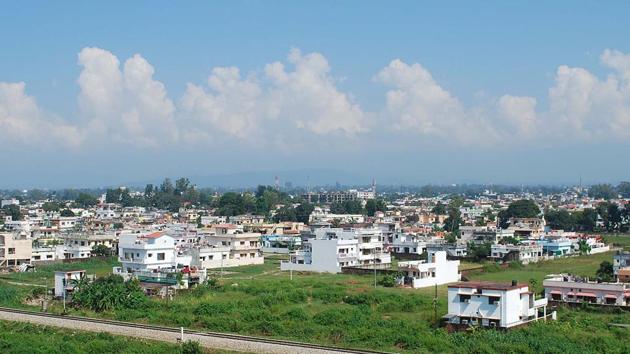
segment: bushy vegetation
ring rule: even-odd
[[[201,353],[201,351],[184,351],[187,346],[135,339],[103,333],[97,333],[60,329],[23,323],[1,321],[0,326],[0,352],[8,354],[29,354],[44,353],[48,354],[103,353],[154,353],[158,354],[187,353]]]
[[[142,309],[148,301],[141,288],[137,280],[124,281],[121,276],[112,274],[106,277],[97,278],[94,282],[89,282],[85,279],[82,279],[77,282],[72,299],[73,303],[77,306],[90,309],[97,312],[116,309]]]

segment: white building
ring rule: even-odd
[[[444,317],[449,325],[456,327],[475,325],[490,327],[511,328],[546,317],[547,298],[535,300],[534,294],[530,292],[527,285],[520,285],[515,282],[509,284],[486,282],[459,282],[448,286],[448,314]]]
[[[11,199],[4,199],[0,201],[0,208],[4,208],[5,206],[14,205],[18,206],[20,205],[20,201],[19,200],[14,198],[9,198]]]
[[[157,232],[149,234],[121,234],[119,242],[119,259],[122,271],[129,273],[140,271],[143,272],[164,269],[171,269],[176,267],[176,257],[175,246],[173,237],[166,235],[161,232]]]
[[[4,268],[17,267],[23,264],[30,264],[32,248],[32,240],[28,238],[22,233],[0,233],[0,268]]]
[[[74,290],[78,281],[85,277],[85,270],[70,270],[68,271],[56,271],[54,277],[54,285],[55,283],[54,291],[55,297],[59,298],[64,297],[64,292],[66,296]]]
[[[358,261],[357,258],[358,240],[354,239],[341,239],[332,237],[330,238],[315,238],[303,243],[302,250],[295,252],[290,255],[290,261],[281,261],[281,270],[285,271],[288,270],[315,272],[340,273],[343,266],[356,266]]]
[[[201,240],[201,244],[191,249],[192,255],[192,265],[207,269],[226,267],[232,267],[248,265],[256,265],[264,263],[264,257],[262,253],[262,246],[259,233],[235,233],[233,234],[207,235]]]
[[[416,235],[403,233],[395,233],[392,238],[391,251],[395,253],[408,254],[417,254],[419,255],[427,251],[427,239],[424,237]]]
[[[546,296],[549,301],[553,301],[571,303],[587,303],[605,305],[626,306],[630,306],[630,284],[624,283],[612,283],[598,282],[566,274],[560,274],[551,276],[543,281]]]
[[[505,244],[507,245],[495,244],[491,245],[491,251],[490,258],[491,258],[497,261],[503,261],[508,262],[517,261],[526,264],[538,262],[539,260],[543,258],[543,246],[535,243],[531,243],[529,244],[523,244],[519,245]]]
[[[398,279],[399,283],[405,285],[409,285],[414,288],[419,288],[456,282],[461,280],[461,275],[458,270],[459,264],[459,260],[449,261],[445,251],[439,251],[428,255],[428,261],[414,261],[398,262],[399,271],[405,275]]]
[[[64,236],[64,242],[63,259],[71,259],[88,258],[92,256],[92,250],[94,246],[103,245],[111,249],[115,246],[115,236],[112,234],[93,235],[89,234],[71,234],[73,235]]]
[[[380,267],[389,267],[391,263],[391,256],[383,246],[383,235],[381,230],[376,228],[354,228],[350,229],[332,228],[320,228],[314,230],[315,238],[303,242],[303,249],[291,254],[290,261],[281,263],[281,270],[290,270],[337,273],[341,272],[341,268],[347,266]]]

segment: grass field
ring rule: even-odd
[[[315,274],[294,272],[293,280],[289,280],[289,273],[279,271],[280,257],[267,257],[264,265],[225,269],[222,277],[216,271],[217,285],[179,292],[173,300],[152,299],[145,309],[123,309],[102,313],[73,309],[72,314],[103,317],[140,322],[290,339],[349,347],[378,349],[399,352],[468,352],[491,353],[630,352],[630,330],[607,327],[610,322],[630,324],[630,315],[623,313],[601,313],[589,309],[560,310],[559,321],[552,323],[540,323],[521,329],[506,332],[487,330],[479,330],[468,333],[449,334],[434,325],[433,289],[374,288],[373,275]],[[593,275],[602,260],[611,260],[611,253],[569,258],[498,270],[494,267],[486,266],[486,272],[473,272],[468,276],[474,280],[510,281],[514,279],[526,283],[535,278],[538,291],[546,274],[568,272],[587,275]],[[437,314],[439,318],[446,313],[446,285],[438,288]],[[3,300],[0,290],[0,302],[18,304],[26,286],[10,285],[19,292],[11,301]],[[82,268],[99,271],[113,264],[91,263]],[[41,282],[40,275],[28,275],[34,283]],[[61,311],[61,305],[52,306],[52,311]],[[468,268],[476,265],[464,264]]]
[[[605,243],[612,244],[615,246],[624,248],[626,250],[630,249],[630,234],[604,234],[603,237]]]
[[[104,353],[169,354],[182,352],[180,345],[160,342],[136,339],[108,334],[61,329],[16,322],[0,321],[0,352],[8,354],[32,354],[41,353],[52,354],[57,353],[61,354],[78,353],[93,354]],[[218,354],[229,353],[220,351],[206,351],[207,354],[214,353]]]

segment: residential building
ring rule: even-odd
[[[315,272],[340,273],[343,266],[356,266],[358,263],[357,256],[358,258],[358,239],[345,239],[339,238],[334,234],[330,234],[311,239],[303,243],[301,250],[294,252],[290,255],[290,261],[281,261],[281,270],[285,271],[289,270]]]
[[[67,296],[73,292],[78,282],[82,280],[86,275],[85,270],[70,270],[66,271],[56,271],[54,277],[54,293],[55,297],[60,298]]]
[[[507,262],[511,262],[516,261],[525,264],[534,263],[543,258],[543,246],[535,243],[526,243],[524,244],[515,245],[509,244],[495,244],[491,245],[491,252],[490,257],[496,261]]]
[[[121,268],[123,272],[132,273],[136,271],[150,271],[164,269],[171,269],[177,266],[174,238],[161,232],[156,232],[148,234],[121,234],[119,244],[119,260],[121,263]]]
[[[613,267],[614,275],[617,276],[619,275],[619,270],[625,268],[630,267],[630,252],[626,251],[617,251],[615,255],[613,255]]]
[[[514,280],[511,284],[484,282],[460,282],[448,285],[448,314],[444,317],[449,325],[455,328],[459,328],[474,325],[486,327],[511,328],[547,317],[546,309],[547,299],[535,299],[534,293],[530,292],[527,285],[517,284]]]
[[[573,243],[570,239],[564,238],[544,238],[537,242],[543,247],[543,254],[547,256],[555,257],[559,257],[568,255],[572,253],[573,247]]]
[[[260,240],[262,234],[256,233],[235,233],[233,234],[207,235],[202,239],[199,253],[196,257],[203,257],[206,251],[208,257],[212,256],[212,258],[207,258],[201,262],[201,266],[205,268],[220,268],[221,259],[223,259],[223,267],[230,267],[261,264],[264,264],[264,257],[262,253],[262,246]],[[224,260],[223,258],[224,252],[223,248],[229,248],[229,252]],[[220,259],[214,257],[218,254],[222,255]]]
[[[391,245],[391,251],[395,253],[402,254],[414,254],[419,255],[425,253],[427,249],[427,238],[420,236],[412,234],[400,233],[395,233],[392,238],[393,238]]]
[[[399,284],[404,285],[408,285],[414,288],[419,288],[450,283],[459,281],[462,277],[458,270],[459,264],[459,260],[449,261],[445,251],[438,251],[428,255],[427,261],[407,261],[398,263],[398,269],[403,275],[398,280]]]
[[[32,249],[32,240],[25,235],[25,233],[19,233],[14,232],[10,233],[0,233],[0,268],[15,268],[20,266],[23,264],[30,264]]]
[[[88,258],[92,256],[92,250],[94,246],[103,245],[111,249],[115,247],[115,242],[116,238],[114,234],[84,234],[78,233],[64,236],[63,238],[64,242],[64,247],[63,258],[67,259]]]
[[[549,301],[563,302],[568,303],[585,303],[605,305],[630,306],[630,284],[624,283],[611,283],[592,281],[588,279],[568,274],[562,274],[558,275],[553,275],[543,281],[546,296]]]

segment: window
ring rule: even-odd
[[[8,254],[15,254],[15,248],[8,248]]]
[[[245,245],[245,241],[240,241],[240,245]]]
[[[255,253],[250,253],[250,258],[255,258]]]
[[[459,296],[460,300],[460,302],[469,302],[470,298],[471,300],[471,295],[460,294]]]
[[[500,301],[500,297],[496,296],[491,296],[489,297],[488,298],[488,302],[490,305],[494,305],[498,303]]]
[[[157,259],[161,261],[164,260],[165,260],[165,253],[157,253]]]
[[[148,253],[148,257],[151,258],[153,254],[152,253]]]

